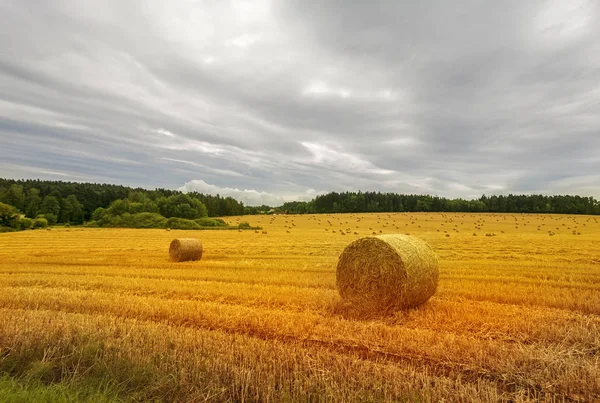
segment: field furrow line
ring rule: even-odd
[[[527,344],[544,341],[554,343],[578,343],[589,349],[594,349],[597,338],[593,336],[600,331],[600,317],[559,309],[533,308],[480,301],[474,304],[467,301],[459,302],[447,297],[436,297],[420,309],[398,314],[385,322],[391,326],[399,325],[408,328],[437,330],[460,334],[469,334],[479,339],[498,340],[507,343],[520,343]],[[15,275],[8,277],[0,277],[0,287],[11,288],[41,288],[59,293],[63,290],[111,293],[141,297],[151,297],[166,300],[181,300],[213,302],[249,307],[274,308],[295,312],[309,311],[332,316],[339,298],[334,290],[318,290],[310,288],[238,284],[231,288],[230,283],[147,279],[134,281],[116,276],[110,278],[86,277],[71,278],[59,275],[46,276],[42,279],[30,276]],[[525,321],[519,319],[526,314],[529,320]]]
[[[303,337],[286,334],[278,334],[262,329],[254,328],[241,329],[202,327],[194,326],[188,323],[173,323],[168,321],[153,319],[135,319],[136,326],[142,323],[153,325],[162,324],[174,328],[200,330],[236,336],[245,336],[268,342],[279,342],[310,350],[316,348],[370,362],[378,364],[386,363],[408,365],[435,378],[443,377],[453,381],[465,381],[469,383],[477,383],[483,380],[493,383],[500,393],[511,395],[519,391],[534,396],[544,396],[570,402],[582,402],[581,395],[594,398],[600,397],[600,389],[586,390],[579,390],[570,385],[563,391],[560,386],[555,385],[549,386],[549,382],[543,381],[537,383],[531,379],[529,374],[524,371],[520,372],[499,372],[476,366],[469,363],[450,359],[438,358],[412,352],[398,353],[384,350],[378,347],[355,343],[347,343],[321,339],[314,337]],[[109,313],[94,313],[48,309],[37,309],[36,312],[54,312],[69,315],[83,315],[92,317],[117,318],[124,320],[133,320],[131,318]],[[24,310],[17,308],[3,308],[2,310],[19,312]]]
[[[471,337],[418,329],[391,328],[382,324],[348,321],[307,312],[296,313],[274,310],[253,309],[216,303],[201,303],[186,301],[164,301],[156,298],[122,297],[113,294],[69,292],[65,291],[57,295],[39,290],[16,290],[1,295],[0,306],[8,308],[47,309],[77,313],[105,314],[110,313],[122,318],[131,318],[233,333],[258,334],[272,339],[289,338],[303,340],[318,340],[343,345],[357,345],[398,355],[421,356],[438,361],[448,361],[467,364],[486,372],[508,374],[513,372],[526,373],[528,378],[538,384],[543,385],[549,382],[562,390],[572,384],[575,379],[600,388],[600,371],[594,356],[590,357],[578,351],[561,346],[543,345],[511,345],[497,341],[481,340]],[[560,357],[560,366],[555,363],[556,357]]]

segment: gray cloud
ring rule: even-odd
[[[438,194],[451,197],[476,197],[484,193],[577,193],[600,197],[598,150],[600,146],[600,52],[599,9],[592,0],[519,2],[466,1],[456,4],[441,1],[409,2],[306,2],[297,0],[273,1],[200,2],[174,1],[165,3],[63,0],[36,3],[0,1],[0,176],[109,182],[148,187],[182,188],[231,195],[251,204],[309,198],[322,191],[373,190]]]

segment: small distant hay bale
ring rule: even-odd
[[[399,234],[387,234],[361,238],[351,243],[341,254],[337,267],[336,279],[338,291],[344,303],[350,306],[356,311],[369,316],[390,314],[395,311],[415,307],[424,303],[436,292],[439,276],[438,259],[427,243],[415,237]]]
[[[170,257],[171,261],[175,262],[192,261],[200,260],[202,256],[203,250],[202,244],[198,239],[194,238],[177,238],[172,241],[170,245],[169,252]]]

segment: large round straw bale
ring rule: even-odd
[[[369,314],[384,314],[417,306],[427,301],[436,292],[439,276],[438,261],[436,255],[426,242],[412,236],[397,234],[387,234],[361,238],[348,245],[341,255],[337,267],[337,287],[343,302],[350,305],[358,311]]]
[[[179,238],[173,240],[170,245],[169,252],[171,261],[177,262],[188,261],[193,261],[201,259],[203,250],[201,242],[195,238]]]

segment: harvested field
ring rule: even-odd
[[[363,214],[242,217],[253,226],[261,226],[263,231],[205,231],[60,228],[0,234],[0,373],[0,391],[7,390],[6,384],[34,384],[40,388],[58,387],[83,393],[78,400],[191,401],[592,401],[600,400],[600,226],[598,218],[587,216],[413,213],[393,214]],[[428,241],[439,258],[439,283],[436,294],[422,306],[384,318],[368,320],[351,320],[337,312],[336,267],[340,253],[355,238],[381,233],[408,233]],[[176,263],[169,260],[169,245],[173,238],[199,238],[203,247],[202,260]]]

